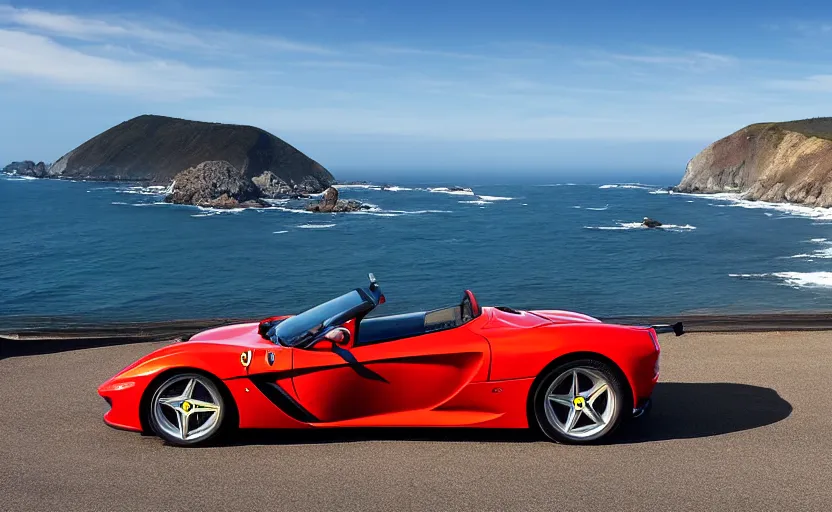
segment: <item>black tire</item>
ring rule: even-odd
[[[204,374],[188,372],[169,375],[157,383],[147,407],[148,422],[154,432],[166,442],[178,446],[198,446],[211,444],[221,437],[227,429],[227,418],[233,415],[233,406],[224,391],[213,379]],[[190,380],[194,382],[190,397],[185,397]],[[183,417],[187,426],[183,437],[181,427]],[[180,395],[175,391],[180,386],[185,386]],[[217,408],[213,412],[208,410],[208,405]],[[170,402],[170,404],[163,404],[159,401]],[[192,404],[196,402],[203,405]]]
[[[532,409],[535,421],[545,435],[553,441],[566,444],[587,444],[599,441],[613,433],[632,406],[628,402],[627,389],[618,374],[606,363],[592,359],[581,359],[561,364],[543,374],[532,394]],[[574,375],[578,375],[579,397],[577,404],[573,398],[571,407],[559,400],[551,400],[550,396],[563,398],[572,393],[570,382],[574,382]],[[601,378],[607,385],[608,395],[604,392],[599,392],[592,403],[588,402],[587,392],[596,388],[596,383],[601,381],[592,378]],[[577,421],[570,423],[572,414],[577,415]],[[571,388],[567,394],[562,391],[567,387]],[[604,406],[604,413],[595,412]],[[575,426],[571,431],[568,427],[569,423]],[[612,404],[611,411],[606,410]],[[598,418],[597,424],[592,418]]]

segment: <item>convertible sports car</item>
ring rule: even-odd
[[[658,379],[660,349],[655,328],[606,324],[586,315],[562,311],[520,311],[505,307],[480,307],[473,293],[466,290],[460,304],[425,312],[366,318],[367,314],[386,300],[372,274],[369,284],[294,316],[271,317],[262,321],[212,329],[164,347],[131,364],[97,389],[111,407],[103,418],[111,427],[155,433],[173,445],[205,444],[232,428],[426,427],[538,428],[553,441],[581,444],[609,436],[623,419],[640,415],[649,408],[651,394]],[[681,323],[672,327],[681,335]]]

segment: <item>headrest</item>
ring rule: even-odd
[[[468,290],[465,290],[464,295],[465,295],[463,301],[467,299],[471,306],[472,317],[475,318],[482,314],[482,309],[479,305],[472,291]]]

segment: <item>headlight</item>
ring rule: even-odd
[[[123,382],[118,382],[107,386],[103,386],[98,392],[109,392],[125,390],[135,386],[135,381],[125,381]]]

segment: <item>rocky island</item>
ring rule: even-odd
[[[42,161],[37,163],[30,160],[25,161],[17,162],[12,162],[3,168],[2,172],[9,174],[14,174],[39,178],[47,177],[47,170],[49,166]]]
[[[368,210],[370,207],[354,200],[345,200],[339,199],[339,195],[338,191],[335,187],[331,187],[323,192],[321,200],[310,204],[306,206],[306,210],[311,212],[328,213],[349,212],[353,211]]]
[[[1,170],[6,173],[41,178],[65,178],[110,181],[125,181],[167,186],[169,190],[165,202],[222,208],[257,207],[267,206],[262,199],[303,198],[326,191],[336,180],[324,167],[281,139],[257,127],[193,121],[154,115],[143,115],[122,123],[101,133],[64,155],[51,165],[33,161],[13,162]],[[315,209],[309,211],[353,211],[361,208],[360,203],[339,201],[334,206]]]
[[[787,202],[817,207],[832,207],[832,117],[786,122],[753,124],[711,144],[689,162],[682,181],[674,190],[681,192],[700,193],[735,192],[742,193],[744,199],[774,202]]]

